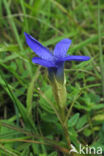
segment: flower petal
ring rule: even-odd
[[[25,35],[26,41],[28,45],[37,55],[43,59],[48,60],[53,60],[54,58],[54,57],[48,49],[46,48],[41,44],[34,38],[30,35],[26,33],[24,33]]]
[[[33,63],[39,64],[45,67],[57,67],[53,61],[49,61],[42,59],[38,57],[34,57],[32,60]]]
[[[88,56],[68,56],[66,57],[62,58],[64,59],[60,59],[60,61],[87,61],[91,58]]]
[[[68,50],[70,45],[71,45],[71,40],[66,38],[67,39],[64,39],[57,43],[54,50],[54,56],[62,58],[66,56],[67,50]]]

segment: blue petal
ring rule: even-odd
[[[42,59],[38,57],[34,57],[32,60],[33,63],[39,64],[45,67],[57,67],[53,61],[49,61]]]
[[[54,51],[54,56],[61,58],[65,57],[68,49],[69,49],[69,47],[71,44],[71,40],[69,39],[64,39],[62,40],[56,44]]]
[[[69,56],[65,57],[62,59],[58,59],[61,61],[87,61],[91,58],[88,56]]]
[[[37,55],[43,59],[48,60],[53,60],[54,59],[54,55],[53,57],[52,53],[50,53],[50,51],[42,45],[35,39],[30,35],[26,33],[24,33],[25,35],[26,41],[28,45]]]

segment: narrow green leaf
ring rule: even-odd
[[[83,127],[87,122],[87,115],[83,115],[81,118],[80,117],[76,126],[77,129],[79,129]]]
[[[40,68],[39,66],[32,79],[32,80],[29,85],[27,92],[27,97],[26,101],[27,107],[27,114],[28,116],[32,114],[32,101],[34,88],[34,84],[35,84],[40,74]]]
[[[68,127],[72,127],[75,126],[79,118],[80,114],[78,113],[75,114],[75,115],[71,117],[72,118],[68,120]]]

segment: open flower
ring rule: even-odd
[[[90,59],[90,57],[88,56],[80,56],[66,55],[67,52],[71,44],[71,40],[66,38],[67,39],[64,39],[57,43],[55,47],[53,52],[50,51],[30,35],[26,33],[24,33],[26,38],[26,41],[28,45],[39,57],[34,57],[32,60],[33,63],[39,64],[43,66],[48,68],[49,74],[50,79],[52,79],[53,74],[55,74],[57,79],[60,81],[63,81],[64,79],[64,62],[67,61],[86,61]]]

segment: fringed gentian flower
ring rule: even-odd
[[[90,59],[90,57],[88,56],[80,56],[66,55],[67,52],[71,44],[71,40],[66,38],[67,39],[64,39],[57,43],[55,47],[53,52],[50,51],[30,35],[26,33],[24,33],[26,38],[26,41],[28,45],[38,56],[39,57],[34,57],[32,60],[33,63],[39,64],[43,66],[48,68],[49,78],[52,82],[53,76],[54,74],[56,78],[58,82],[59,82],[63,83],[64,81],[64,62],[67,61],[86,61]]]

